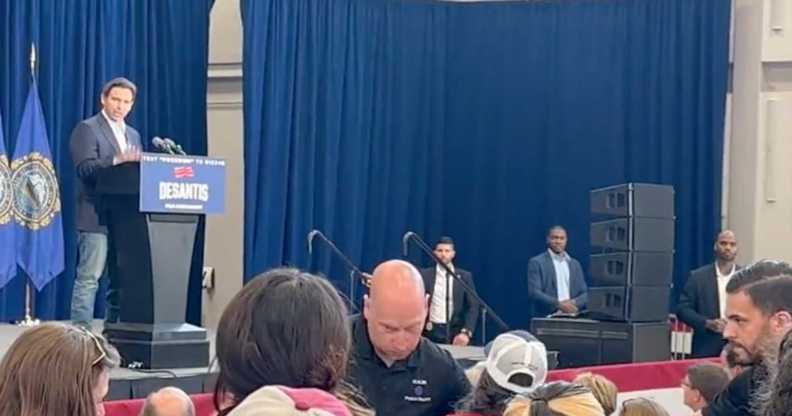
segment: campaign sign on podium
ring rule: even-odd
[[[209,157],[145,153],[141,156],[140,167],[140,212],[202,214],[219,214],[224,211],[225,171],[225,160]]]

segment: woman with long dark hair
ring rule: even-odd
[[[215,404],[220,416],[233,415],[234,408],[261,389],[268,386],[282,386],[288,388],[312,388],[331,393],[345,402],[353,413],[367,414],[362,400],[351,388],[342,383],[345,373],[351,345],[351,339],[346,307],[334,287],[324,279],[292,268],[277,268],[269,271],[253,279],[234,297],[223,313],[219,323],[216,341],[217,358],[220,370],[215,392]]]

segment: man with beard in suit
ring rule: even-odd
[[[693,328],[692,357],[697,358],[719,356],[726,342],[722,336],[726,321],[725,317],[726,297],[726,286],[739,267],[735,262],[738,251],[738,243],[734,233],[730,230],[725,230],[718,234],[714,247],[715,262],[692,271],[679,298],[677,314],[680,320]]]
[[[447,273],[446,269],[439,263],[435,267],[425,268],[420,271],[428,295],[430,299],[430,309],[426,326],[424,336],[437,343],[450,343],[461,346],[469,345],[477,320],[479,309],[479,302]],[[435,246],[434,253],[440,260],[444,264],[461,278],[469,287],[475,291],[472,273],[466,270],[456,267],[453,263],[455,256],[454,242],[450,237],[444,236],[439,239]],[[445,315],[451,310],[450,319]]]

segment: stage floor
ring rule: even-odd
[[[119,368],[112,370],[110,375],[111,381],[109,394],[107,400],[116,400],[145,397],[151,392],[165,386],[177,386],[191,394],[213,391],[217,374],[216,366],[212,371],[207,367],[172,369],[146,370]],[[4,356],[13,342],[26,328],[8,324],[0,324],[0,356]],[[210,342],[210,359],[215,357],[215,334],[208,329],[208,334]],[[101,333],[103,325],[102,320],[95,320],[93,326],[94,332]]]

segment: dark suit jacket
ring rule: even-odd
[[[533,302],[533,317],[544,317],[558,310],[557,282],[555,270],[550,253],[546,251],[530,259],[528,266],[528,274],[527,278],[529,297]],[[580,310],[584,309],[587,302],[587,287],[580,262],[570,257],[569,268],[570,277],[569,282],[571,299]]]
[[[716,319],[720,317],[719,304],[719,297],[717,285],[717,276],[714,262],[691,272],[680,296],[677,306],[677,315],[680,320],[694,329],[692,345],[692,356],[696,358],[718,356],[725,344],[721,334],[708,330],[705,326],[706,319]]]
[[[75,166],[78,179],[78,190],[76,227],[80,231],[107,233],[106,226],[100,225],[96,208],[96,181],[101,170],[112,166],[113,157],[121,152],[110,126],[102,114],[98,112],[96,115],[80,122],[73,130],[70,140],[70,152]],[[141,141],[139,133],[127,124],[126,137],[129,145],[141,148]]]
[[[452,298],[453,309],[449,325],[451,338],[455,337],[464,328],[468,330],[472,333],[474,332],[479,311],[479,303],[462,288],[460,284],[455,284],[452,289],[453,300]],[[427,268],[421,269],[421,273],[424,283],[426,291],[430,297],[430,303],[434,289],[436,278],[436,267]],[[475,291],[475,286],[471,273],[465,270],[458,268],[454,268],[457,275]]]

